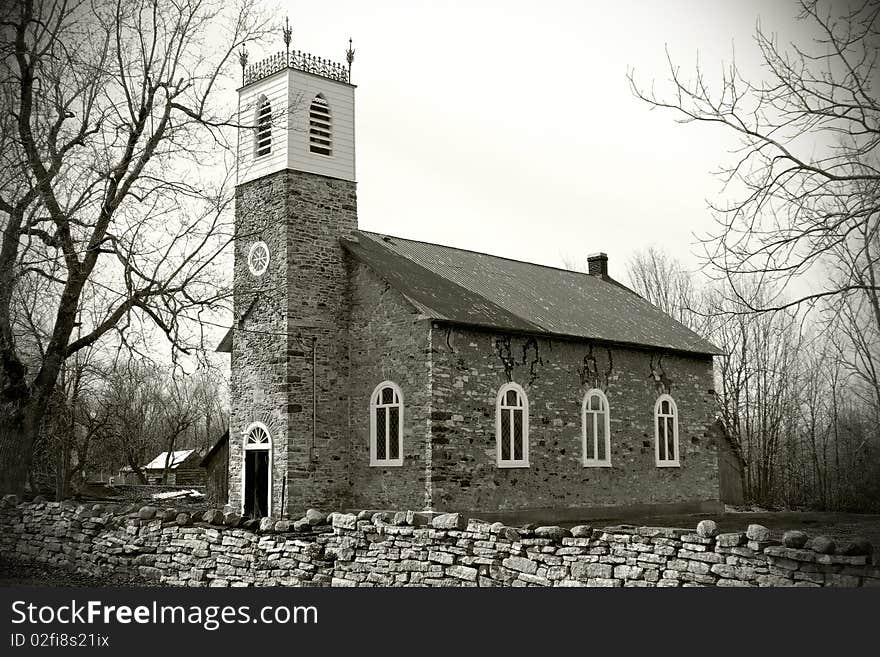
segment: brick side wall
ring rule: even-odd
[[[425,455],[427,450],[430,357],[429,346],[429,321],[418,314],[402,295],[379,278],[365,265],[352,262],[352,309],[350,335],[351,376],[350,380],[351,402],[350,411],[352,504],[382,508],[425,508],[431,506],[426,489]],[[370,467],[370,434],[369,409],[371,395],[378,384],[387,380],[393,381],[400,387],[404,396],[403,465],[398,467]]]
[[[880,586],[880,568],[871,565],[871,546],[861,540],[839,547],[826,538],[801,536],[796,549],[770,539],[767,529],[752,525],[747,533],[717,533],[685,529],[621,526],[598,529],[582,526],[569,530],[558,527],[514,528],[450,514],[434,517],[416,512],[331,514],[332,526],[305,523],[300,532],[290,532],[291,522],[265,520],[262,532],[226,525],[220,511],[207,513],[216,523],[194,522],[189,514],[146,507],[130,513],[105,508],[53,503],[15,504],[4,499],[0,507],[0,555],[18,560],[67,566],[95,575],[109,573],[137,575],[175,586],[463,586],[568,587],[572,586],[643,587],[714,586],[754,587],[805,586]]]
[[[433,329],[433,460],[432,479],[434,502],[438,508],[456,508],[477,511],[651,504],[718,503],[717,447],[707,434],[714,415],[712,359],[691,358],[563,340],[502,335],[484,331],[439,326]],[[509,380],[520,384],[527,393],[530,407],[530,468],[501,469],[496,466],[495,405],[498,388]],[[602,389],[608,398],[611,414],[611,468],[585,468],[582,464],[581,406],[585,392],[594,386]],[[681,468],[656,468],[653,411],[660,393],[669,391],[678,405]]]

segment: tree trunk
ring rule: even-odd
[[[0,493],[11,493],[22,495],[25,491],[33,455],[33,450],[39,426],[39,413],[36,403],[30,402],[22,407],[6,409],[0,431]]]

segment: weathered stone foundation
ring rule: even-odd
[[[7,558],[70,567],[89,574],[116,573],[136,574],[174,586],[580,586],[641,587],[716,586],[880,586],[880,568],[871,565],[870,544],[857,540],[839,547],[826,537],[809,538],[800,532],[787,532],[783,542],[770,540],[769,530],[754,524],[746,533],[718,533],[713,521],[702,521],[696,530],[632,526],[515,528],[452,514],[371,512],[322,514],[313,511],[300,521],[250,520],[244,527],[238,515],[212,510],[197,518],[175,510],[146,507],[126,513],[96,505],[45,502],[21,504],[9,496],[0,504],[0,553]]]

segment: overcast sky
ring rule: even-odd
[[[360,228],[556,266],[596,251],[608,252],[611,274],[623,278],[623,265],[633,252],[655,243],[695,268],[694,234],[712,230],[705,199],[718,197],[720,182],[711,172],[728,157],[729,135],[705,125],[679,125],[670,111],[653,110],[632,95],[625,75],[629,66],[645,86],[668,80],[664,46],[688,74],[694,70],[697,54],[714,81],[733,51],[745,70],[755,70],[758,61],[753,36],[757,20],[787,42],[798,35],[795,3],[787,1],[666,0],[662,2],[606,2],[286,2],[278,13],[280,25],[286,12],[293,26],[293,47],[341,62],[350,35],[357,50],[352,77],[356,90],[356,133],[359,224]],[[267,53],[251,52],[252,63]]]

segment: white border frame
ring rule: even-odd
[[[268,269],[271,258],[271,253],[267,243],[264,241],[260,240],[253,243],[249,249],[247,260],[248,268],[251,274],[258,277],[266,273]],[[266,253],[266,263],[263,269],[258,271],[253,265],[252,261],[252,257],[256,249],[261,246],[265,247]]]
[[[495,430],[496,444],[496,467],[501,468],[530,468],[529,457],[529,402],[526,393],[519,384],[512,382],[502,385],[496,396]],[[511,389],[516,390],[522,399],[523,407],[523,457],[520,461],[512,459],[503,461],[501,455],[501,423],[502,401],[505,393]],[[511,423],[511,431],[513,426]]]
[[[255,421],[249,424],[242,433],[242,457],[241,480],[241,514],[244,515],[246,493],[245,488],[246,458],[248,451],[268,451],[269,462],[267,494],[267,517],[271,517],[273,504],[273,490],[274,460],[273,453],[274,441],[271,433],[268,428],[264,423]],[[261,445],[248,445],[248,437],[251,431],[256,428],[262,429],[267,435],[269,442],[265,447]]]
[[[603,391],[597,388],[592,388],[586,392],[583,398],[581,415],[582,425],[582,463],[583,467],[604,467],[608,468],[612,467],[611,462],[610,410],[610,406],[607,397]],[[588,411],[587,406],[589,400],[593,395],[598,395],[602,400],[604,404],[605,446],[606,458],[601,460],[597,458],[591,459],[587,458],[587,415]],[[589,411],[595,424],[595,411]],[[598,449],[593,453],[598,454]]]
[[[392,381],[386,380],[376,386],[371,394],[369,411],[370,423],[370,467],[398,467],[403,465],[404,459],[404,448],[403,433],[405,406],[403,393],[399,386]],[[380,406],[387,408],[392,407],[377,402],[378,395],[385,387],[391,387],[394,391],[398,398],[399,415],[398,430],[399,457],[395,459],[378,460],[376,455],[377,449],[377,442],[376,409]]]
[[[655,404],[653,418],[655,441],[655,461],[656,467],[680,467],[680,456],[679,437],[677,404],[670,394],[664,394],[659,396]],[[673,422],[673,443],[675,451],[675,459],[666,459],[661,461],[659,457],[659,428],[657,423],[661,403],[668,400],[672,412]]]

